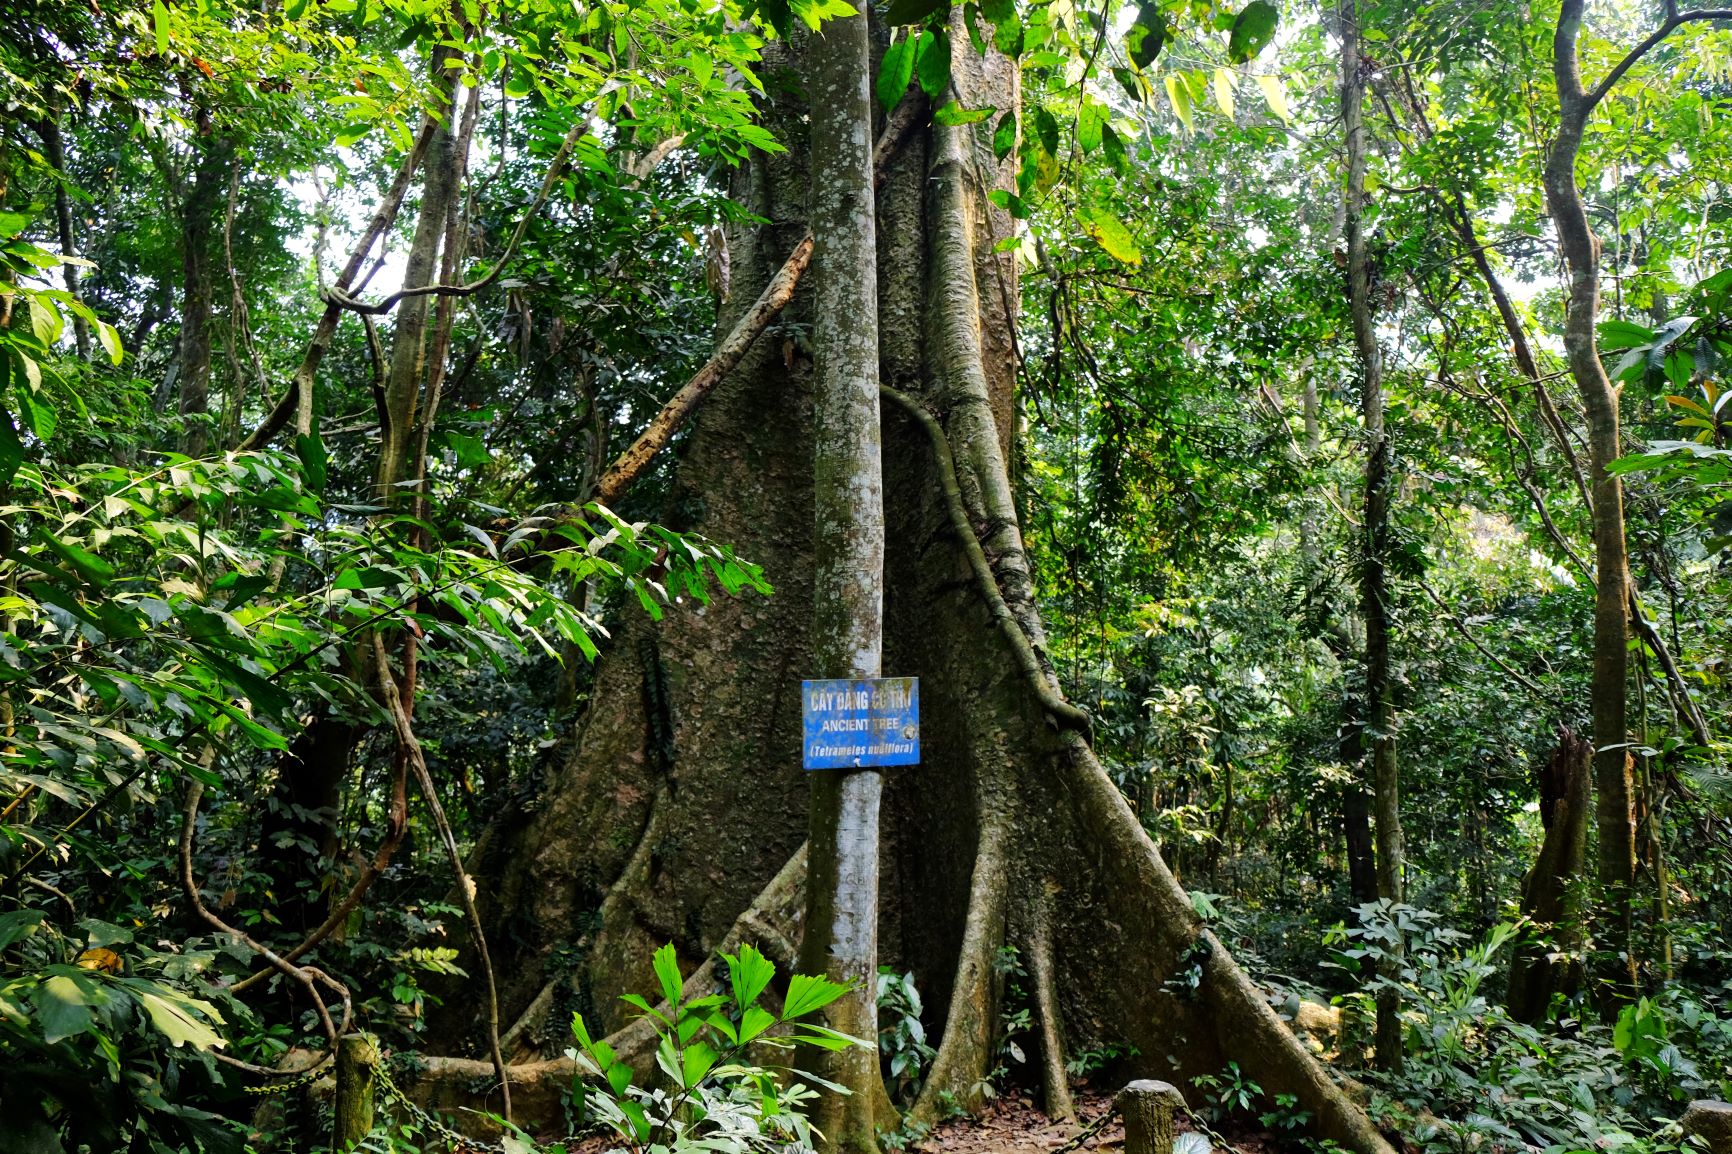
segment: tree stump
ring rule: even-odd
[[[1122,1117],[1125,1128],[1124,1154],[1171,1154],[1177,1131],[1177,1118],[1185,1109],[1183,1097],[1173,1085],[1162,1081],[1141,1079],[1127,1083],[1116,1098],[1115,1107]]]
[[[1682,1120],[1682,1126],[1686,1134],[1700,1138],[1705,1144],[1709,1154],[1732,1154],[1732,1103],[1712,1100],[1697,1100],[1691,1102]]]
[[[380,1057],[376,1044],[369,1036],[349,1033],[340,1039],[336,1067],[334,1150],[348,1151],[366,1137],[374,1126],[374,1094]]]

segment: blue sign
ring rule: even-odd
[[[919,763],[918,677],[802,681],[804,728],[804,769],[811,770],[914,765]]]

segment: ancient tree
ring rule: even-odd
[[[1068,1109],[1064,1052],[1113,1041],[1135,1045],[1147,1070],[1179,1080],[1233,1058],[1270,1093],[1293,1093],[1324,1135],[1365,1154],[1388,1154],[1389,1144],[1292,1035],[1199,917],[1091,748],[1087,717],[1064,700],[1053,677],[1006,465],[1015,423],[1014,259],[994,249],[1012,225],[986,198],[1012,176],[973,126],[920,125],[886,163],[876,205],[878,376],[882,386],[884,549],[883,670],[922,678],[922,765],[884,775],[879,956],[916,972],[940,1042],[914,1116],[932,1120],[946,1105],[977,1106],[1007,1008],[1002,962],[1013,951],[1027,973],[1037,1061],[1050,1110]],[[822,667],[815,632],[815,376],[802,334],[815,317],[811,285],[802,283],[778,326],[759,338],[703,404],[677,466],[676,528],[698,530],[762,564],[777,590],[773,598],[725,600],[660,624],[625,617],[604,657],[588,707],[535,802],[492,826],[471,859],[498,971],[508,1046],[525,1079],[545,1080],[574,1008],[644,1053],[619,994],[652,988],[650,953],[672,940],[688,968],[688,987],[714,980],[716,950],[747,939],[784,967],[798,958],[803,916],[809,783],[801,770],[799,681]],[[813,193],[807,100],[821,93],[808,72],[805,84],[775,87],[765,114],[791,151],[755,157],[737,176],[736,195],[765,225],[733,230],[734,287],[721,323],[725,333],[799,246],[826,201]],[[1009,59],[957,50],[951,76],[962,106],[1014,108],[1018,71]],[[452,1049],[477,1046],[471,1014],[454,998],[431,1032]],[[450,1095],[450,1084],[488,1071],[483,1062],[433,1062],[425,1093]],[[772,46],[778,67],[808,67],[810,43]],[[951,41],[969,43],[958,13]]]

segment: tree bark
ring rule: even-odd
[[[927,129],[891,161],[876,207],[878,379],[907,396],[940,427],[956,479],[949,487],[927,428],[896,405],[882,414],[885,533],[884,667],[922,678],[922,765],[885,773],[879,947],[883,959],[915,972],[939,1049],[914,1116],[977,1105],[1003,1036],[1000,947],[1048,951],[1047,989],[1030,994],[1054,1053],[1030,1067],[1061,1072],[1064,1046],[1136,1045],[1144,1072],[1179,1082],[1233,1057],[1271,1093],[1295,1093],[1321,1133],[1362,1154],[1390,1154],[1390,1146],[1290,1033],[1197,916],[1088,744],[1082,715],[1056,692],[1005,465],[1015,424],[1014,258],[992,250],[1013,224],[985,195],[1013,178],[970,127]],[[722,599],[659,624],[628,616],[598,670],[590,708],[534,807],[500,823],[484,837],[473,862],[508,1019],[537,1002],[559,1027],[575,1008],[610,1031],[631,1026],[617,995],[655,988],[649,955],[669,940],[696,970],[743,924],[777,921],[759,903],[805,840],[809,785],[799,766],[799,678],[815,666],[812,373],[798,340],[757,341],[699,411],[678,465],[669,523],[725,541],[765,567],[777,590],[769,600]],[[734,228],[735,289],[718,327],[726,334],[805,233],[807,102],[792,85],[776,88],[765,118],[790,151],[754,157],[737,178],[736,195],[765,226]],[[957,99],[966,107],[1016,107],[1015,63],[959,50],[952,64]],[[474,1045],[471,1017],[453,999],[429,1028],[431,1041]],[[517,1030],[519,1053],[563,1049],[563,1030]],[[1163,983],[1191,966],[1202,974],[1196,996],[1182,999]],[[791,333],[814,319],[806,285],[787,307]],[[768,67],[799,68],[799,46],[776,43]],[[952,41],[968,42],[958,14]]]
[[[814,672],[820,678],[876,678],[882,671],[883,581],[885,538],[878,388],[878,322],[869,40],[866,13],[831,19],[809,44],[807,71],[811,95],[811,215],[814,285],[814,575],[812,637]],[[827,1150],[876,1154],[875,1106],[883,1091],[875,1044],[881,772],[873,768],[819,772],[811,779],[805,931],[800,951],[800,969],[853,987],[823,1012],[827,1026],[873,1045],[808,1057],[828,1079],[848,1088],[849,1095],[825,1095],[813,1115]]]
[[[1541,937],[1521,943],[1512,958],[1507,1003],[1512,1018],[1532,1023],[1543,1019],[1555,992],[1566,992],[1578,985],[1582,974],[1580,954],[1584,940],[1580,883],[1585,859],[1591,787],[1592,744],[1576,736],[1568,727],[1560,727],[1559,743],[1540,774],[1540,815],[1546,832],[1537,859],[1524,884],[1521,911]]]
[[[1576,165],[1588,118],[1599,99],[1584,90],[1576,52],[1585,0],[1563,0],[1554,37],[1554,78],[1560,103],[1559,126],[1547,158],[1543,178],[1547,204],[1558,234],[1568,273],[1564,344],[1568,364],[1582,400],[1587,422],[1595,556],[1594,654],[1591,690],[1596,791],[1597,875],[1601,893],[1597,937],[1609,956],[1603,970],[1623,996],[1633,996],[1637,980],[1632,892],[1637,856],[1631,757],[1627,745],[1627,648],[1628,568],[1621,482],[1607,467],[1621,455],[1619,397],[1597,354],[1600,242],[1593,232],[1577,182]]]
[[[229,137],[220,135],[201,142],[192,178],[181,201],[182,287],[181,326],[179,336],[178,412],[186,424],[180,436],[180,451],[192,457],[202,456],[210,450],[210,432],[207,421],[213,344],[212,323],[213,312],[212,251],[213,226],[225,197],[234,156],[234,143]]]
[[[1345,227],[1348,247],[1348,281],[1353,334],[1359,362],[1365,449],[1364,524],[1360,576],[1362,613],[1365,620],[1365,745],[1369,755],[1376,836],[1377,897],[1392,904],[1404,901],[1404,840],[1401,826],[1392,679],[1390,673],[1391,592],[1387,575],[1391,442],[1384,420],[1383,371],[1372,293],[1375,270],[1363,226],[1367,140],[1362,111],[1365,86],[1356,0],[1344,0],[1339,9],[1341,44],[1341,96],[1347,158]],[[1376,1055],[1380,1068],[1398,1071],[1403,1064],[1399,990],[1387,983],[1377,994]],[[1399,972],[1399,943],[1381,971],[1390,980]]]

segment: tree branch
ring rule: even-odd
[[[1633,49],[1592,89],[1581,98],[1580,114],[1585,118],[1636,63],[1680,26],[1690,22],[1719,20],[1732,21],[1732,9],[1708,9],[1686,12],[1677,12],[1675,1],[1668,3],[1668,17],[1664,23]]]

